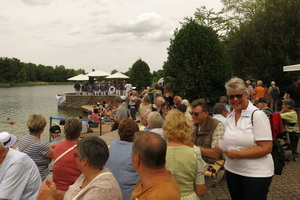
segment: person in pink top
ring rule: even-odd
[[[74,183],[81,173],[77,166],[76,161],[75,163],[76,158],[74,158],[74,153],[76,153],[76,147],[78,140],[79,142],[80,135],[82,128],[82,124],[80,120],[76,119],[67,119],[64,129],[66,139],[61,142],[57,143],[54,152],[53,160],[54,164],[53,169],[53,180],[55,183],[58,190],[67,191],[70,185]]]
[[[258,82],[257,80],[257,87],[253,90],[252,94],[254,95],[254,101],[255,101],[262,97],[266,97],[265,96],[266,91],[264,87],[262,87],[263,83],[260,79]]]

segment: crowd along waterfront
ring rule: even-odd
[[[18,87],[0,88],[0,132],[6,131],[17,136],[19,141],[23,135],[28,134],[27,124],[26,126],[27,119],[30,114],[40,114],[44,115],[47,121],[47,125],[44,132],[40,138],[44,141],[48,141],[49,137],[50,117],[67,118],[72,118],[84,113],[79,110],[64,110],[58,109],[56,96],[57,94],[70,93],[74,92],[73,85],[52,85],[48,86],[38,86]],[[58,123],[60,121],[53,121]]]

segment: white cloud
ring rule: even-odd
[[[167,48],[170,44],[170,39],[173,35],[173,31],[181,26],[179,21],[183,21],[183,17],[192,16],[197,8],[202,5],[216,3],[220,4],[219,0],[172,0],[68,0],[2,0],[0,10],[0,45],[6,48],[0,48],[0,56],[7,57],[15,57],[24,62],[29,62],[46,65],[63,65],[68,68],[83,68],[87,71],[91,71],[92,68],[98,68],[109,72],[116,66],[122,68],[120,71],[125,72],[137,59],[141,58],[146,61],[152,70],[156,70],[160,69],[167,58]]]

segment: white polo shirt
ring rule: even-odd
[[[227,146],[228,150],[239,150],[239,151],[251,148],[257,146],[256,141],[272,141],[272,136],[269,119],[263,112],[259,110],[250,102],[249,103],[247,109],[242,111],[241,116],[235,126],[235,110],[227,116],[227,122],[225,128],[224,140]],[[260,158],[248,158],[230,159],[225,155],[226,160],[225,165],[226,170],[236,174],[248,177],[271,177],[274,173],[274,165],[272,157],[270,153]],[[253,115],[253,124],[252,126],[251,118],[252,112],[257,109]]]

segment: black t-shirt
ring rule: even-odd
[[[287,87],[286,93],[288,93],[289,94],[291,99],[293,99],[295,103],[295,107],[298,108],[300,108],[300,84],[297,83]]]

